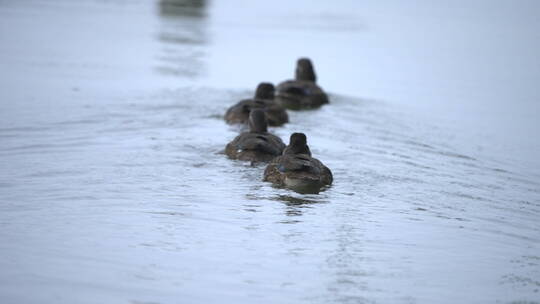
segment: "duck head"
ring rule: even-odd
[[[249,122],[250,132],[257,133],[266,133],[267,131],[267,124],[268,126],[266,115],[264,111],[260,109],[254,109],[250,111],[249,118]]]
[[[304,80],[316,82],[316,77],[313,65],[312,64],[310,59],[306,58],[299,58],[297,62],[296,70],[295,74],[296,80]]]
[[[256,90],[255,97],[257,99],[273,99],[274,97],[275,92],[275,88],[273,84],[264,82],[259,84]]]
[[[304,154],[311,155],[311,153],[308,146],[307,145],[307,138],[305,134],[303,133],[294,133],[290,136],[290,140],[289,145],[284,153],[285,154]]]
[[[299,147],[307,145],[307,138],[305,134],[303,133],[292,133],[290,137],[290,141],[289,145],[294,147],[295,146],[299,146]]]

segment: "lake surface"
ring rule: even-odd
[[[203,1],[110,1],[27,0],[0,2],[0,200],[0,303],[540,303],[540,91],[537,84],[540,77],[540,4],[535,1],[372,1]],[[291,124],[271,130],[288,142],[290,132],[305,132],[313,154],[334,171],[334,186],[318,195],[302,195],[261,182],[264,168],[226,159],[221,150],[241,130],[221,120],[227,107],[251,94],[260,81],[278,82],[293,76],[295,60],[303,55],[313,58],[321,86],[331,93],[331,104],[314,111],[289,112]]]

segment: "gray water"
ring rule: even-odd
[[[0,303],[540,303],[540,149],[539,94],[540,64],[539,5],[533,1],[417,1],[413,2],[303,1],[173,1],[176,5],[145,1],[110,1],[27,0],[0,2]],[[301,55],[313,58],[321,85],[331,93],[331,104],[314,111],[290,112],[291,124],[271,130],[286,140],[292,131],[306,132],[313,154],[334,171],[334,186],[318,195],[302,195],[261,182],[263,168],[227,159],[220,151],[240,130],[223,122],[221,116],[229,105],[252,94],[259,81],[280,81],[293,75],[295,59]]]

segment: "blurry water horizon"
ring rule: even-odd
[[[300,303],[538,303],[540,296],[540,146],[539,93],[540,5],[537,1],[353,1],[232,1],[207,0],[113,1],[24,0],[0,2],[0,77],[5,87],[0,92],[0,268],[0,302],[7,303]],[[293,77],[295,60],[300,57],[312,58],[320,85],[330,93],[331,103],[315,111],[289,112],[291,123],[271,130],[286,140],[291,132],[304,131],[315,155],[333,170],[335,185],[319,195],[302,195],[283,189],[276,189],[261,181],[263,168],[229,160],[220,152],[240,129],[221,120],[227,106],[251,95],[259,81],[278,82]]]

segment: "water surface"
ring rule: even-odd
[[[538,110],[538,5],[534,2],[481,1],[448,3],[421,1],[406,5],[396,1],[374,3],[306,1],[261,3],[238,1],[29,1],[0,1],[0,77],[4,86],[0,93],[0,297],[4,303],[538,303],[540,298],[540,204]],[[294,62],[300,55],[314,58],[321,85],[331,93],[331,104],[315,111],[290,112],[291,124],[271,130],[285,139],[294,131],[306,132],[313,154],[334,171],[334,186],[318,195],[302,195],[261,182],[264,168],[226,159],[221,150],[240,130],[224,123],[221,116],[229,105],[252,94],[258,81],[280,81],[293,75]]]

